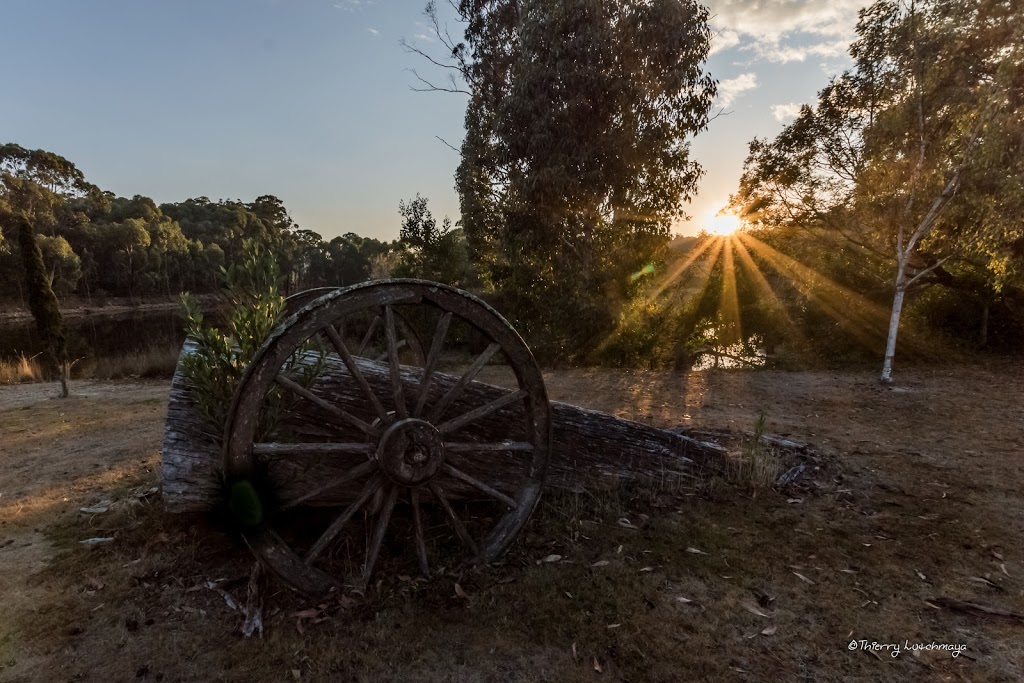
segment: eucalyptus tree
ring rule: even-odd
[[[29,306],[51,362],[59,371],[63,397],[68,395],[69,364],[61,314],[36,236],[37,231],[44,230],[52,235],[59,218],[62,204],[68,197],[80,197],[99,191],[85,180],[83,174],[67,159],[44,150],[28,150],[15,143],[0,145],[0,234],[15,234]]]
[[[1024,8],[1012,0],[923,0],[907,4],[899,0],[880,0],[861,11],[856,40],[850,48],[855,68],[840,75],[822,90],[814,107],[804,106],[796,120],[772,141],[753,140],[734,203],[756,224],[815,232],[855,245],[864,259],[885,258],[892,275],[892,304],[881,380],[891,382],[899,323],[907,291],[929,282],[949,283],[949,266],[958,262],[980,263],[996,289],[1004,284],[1012,244],[1022,236],[1019,213],[1024,192],[1024,136],[1022,81],[1024,77]]]
[[[707,9],[693,0],[464,0],[452,3],[464,25],[464,39],[456,43],[441,26],[432,5],[426,9],[451,59],[434,61],[454,70],[451,84],[426,87],[469,94],[457,181],[465,236],[491,284],[503,290],[504,305],[533,339],[549,337],[554,330],[567,331],[550,340],[564,355],[577,355],[582,343],[607,330],[617,301],[625,294],[629,273],[656,258],[701,175],[701,167],[689,157],[689,138],[706,127],[716,85],[703,68],[711,44]]]

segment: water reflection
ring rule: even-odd
[[[155,311],[125,311],[107,314],[102,312],[68,318],[64,321],[69,353],[72,359],[104,358],[145,351],[149,349],[180,346],[185,336],[183,319],[176,310]],[[12,359],[22,354],[31,357],[44,350],[32,318],[0,323],[0,359]]]

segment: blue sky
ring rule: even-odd
[[[459,156],[436,138],[460,144],[465,96],[412,92],[411,66],[425,75],[430,71],[398,45],[402,37],[429,51],[434,47],[422,19],[423,0],[93,0],[1,0],[5,27],[5,58],[0,64],[5,103],[0,108],[0,141],[53,150],[75,162],[93,183],[122,195],[145,194],[162,203],[197,196],[249,200],[261,194],[279,195],[299,223],[329,238],[350,231],[387,240],[398,236],[398,201],[422,193],[436,215],[459,216],[453,176]],[[797,104],[812,101],[817,90],[846,65],[845,50],[862,0],[710,0],[716,34],[708,70],[721,81],[719,106],[727,112],[693,142],[693,154],[708,170],[696,199],[686,208],[697,220],[677,226],[680,233],[696,232],[703,217],[718,208],[735,188],[750,138],[777,134]]]

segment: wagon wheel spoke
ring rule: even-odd
[[[377,474],[366,483],[358,496],[327,529],[314,544],[306,556],[304,564],[312,564],[332,542],[359,510],[376,492],[382,486],[382,476]]]
[[[381,316],[377,314],[374,318],[356,351],[356,355],[362,355],[375,333],[381,322]]]
[[[477,546],[457,515],[451,505],[441,486],[434,481],[432,481],[427,485],[444,510],[453,528],[460,539],[475,557],[478,553]]]
[[[370,435],[377,435],[377,430],[369,424],[344,410],[329,403],[304,387],[282,374],[278,374],[275,379],[276,383],[307,400],[338,419],[348,423],[366,433]]]
[[[446,393],[434,408],[428,421],[432,423],[437,423],[452,402],[476,376],[501,347],[500,344],[492,342],[474,361],[458,381]]]
[[[442,434],[452,433],[481,418],[491,414],[506,406],[521,400],[529,394],[526,390],[520,389],[472,410],[458,417],[438,425],[437,429]]]
[[[452,312],[445,312],[441,317],[436,328],[420,382],[418,394],[413,413],[413,417],[420,417],[423,412],[433,373],[441,353],[452,317]]]
[[[397,499],[399,491],[398,486],[391,484],[382,508],[378,516],[375,528],[368,550],[363,577],[363,586],[368,584],[378,557]]]
[[[344,342],[343,338],[332,325],[328,325],[324,330],[330,342],[361,389],[370,401],[382,424],[390,424],[391,420],[376,394],[371,388]]]
[[[326,492],[339,486],[372,473],[376,471],[378,467],[376,461],[372,460],[367,461],[349,470],[339,477],[333,479],[327,483],[305,494],[298,498],[283,505],[282,509],[287,510],[297,506]]]
[[[451,476],[471,486],[503,503],[513,509],[517,509],[518,505],[514,499],[498,490],[445,462],[441,469]]]
[[[394,312],[391,306],[385,306],[386,332],[391,384],[397,418],[404,419],[409,415],[406,407],[401,379],[397,343]]]
[[[410,500],[412,511],[414,530],[414,539],[418,563],[421,572],[425,577],[429,577],[430,573],[425,538],[424,527],[420,505],[420,488],[412,488],[410,491]]]

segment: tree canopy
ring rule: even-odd
[[[548,342],[561,354],[575,355],[582,342],[609,331],[632,272],[657,257],[702,172],[689,155],[688,138],[706,127],[716,82],[702,69],[711,41],[706,9],[692,1],[578,0],[561,1],[463,0],[456,6],[465,26],[464,43],[446,42],[470,97],[465,116],[466,133],[456,178],[466,236],[489,281],[501,283],[506,308],[534,342]],[[575,329],[564,324],[571,311]]]
[[[893,301],[883,377],[888,380],[905,293],[933,285],[973,290],[982,297],[995,298],[1020,274],[1020,259],[1014,255],[1023,236],[1020,220],[1024,185],[1024,116],[1024,10],[1012,0],[921,0],[909,3],[881,0],[862,10],[850,53],[855,66],[837,77],[773,140],[753,140],[734,203],[755,227],[791,233],[790,244],[809,239],[824,249],[839,243],[852,262],[847,270],[872,270],[892,283]]]

